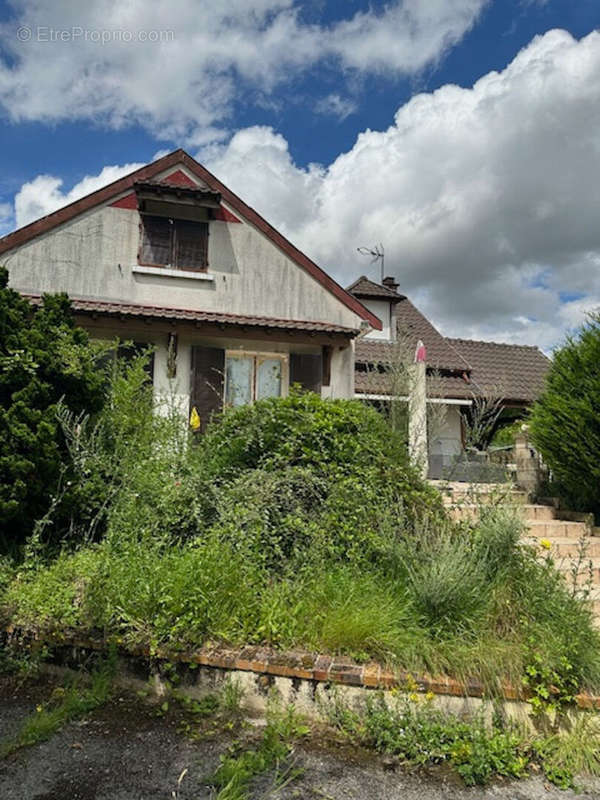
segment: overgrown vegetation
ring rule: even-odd
[[[195,648],[210,640],[233,644],[262,643],[279,648],[299,647],[383,661],[405,669],[481,679],[492,692],[507,680],[518,686],[525,678],[543,707],[566,706],[579,688],[600,686],[600,646],[588,607],[574,597],[550,563],[539,563],[533,552],[519,545],[520,520],[495,509],[473,526],[455,526],[445,517],[438,494],[410,468],[403,443],[376,411],[354,401],[324,401],[312,394],[297,394],[230,411],[202,437],[190,444],[179,413],[166,401],[161,415],[153,414],[142,357],[128,366],[118,362],[109,372],[103,411],[93,416],[72,413],[62,404],[57,411],[69,457],[72,491],[91,499],[86,516],[78,519],[78,546],[68,537],[59,550],[33,535],[19,562],[0,562],[0,617],[2,621],[41,631],[72,629],[152,647]],[[60,540],[61,496],[44,519],[50,542]]]
[[[0,549],[6,550],[21,542],[33,532],[35,522],[43,518],[58,490],[64,494],[61,510],[67,515],[76,508],[79,514],[85,515],[85,498],[78,498],[66,485],[69,479],[64,458],[65,451],[56,412],[59,400],[76,413],[93,413],[101,408],[103,375],[97,368],[97,358],[102,349],[90,344],[86,332],[75,326],[67,295],[44,296],[42,308],[33,312],[31,305],[16,292],[8,288],[8,272],[0,266]]]
[[[267,710],[266,726],[260,740],[254,748],[246,749],[234,744],[222,758],[220,765],[210,780],[210,784],[218,790],[215,800],[249,800],[252,781],[263,773],[272,772],[272,790],[280,790],[295,780],[303,772],[296,765],[292,756],[294,742],[307,735],[310,730],[291,705],[284,709],[272,699]]]
[[[532,409],[530,424],[533,438],[551,471],[554,485],[553,490],[563,498],[570,508],[592,512],[600,519],[600,416],[598,406],[600,385],[600,313],[590,314],[587,322],[576,335],[568,338],[563,346],[555,352],[548,376],[545,390]]]
[[[446,763],[453,767],[467,785],[487,784],[494,777],[520,778],[526,775],[531,765],[541,768],[549,780],[562,788],[574,787],[577,776],[600,776],[600,731],[597,715],[587,714],[577,716],[570,730],[541,737],[529,735],[498,713],[486,714],[486,708],[475,716],[467,717],[441,711],[432,705],[433,697],[406,693],[399,695],[391,701],[382,694],[368,698],[357,708],[352,708],[334,692],[323,709],[328,721],[355,743],[395,757],[401,766],[425,766]]]

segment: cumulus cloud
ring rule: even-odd
[[[384,242],[387,270],[399,278],[402,288],[449,334],[552,346],[567,328],[581,321],[585,310],[600,302],[600,50],[600,33],[592,33],[580,42],[564,31],[552,31],[533,40],[503,71],[486,74],[470,90],[449,84],[430,94],[417,95],[397,112],[393,126],[382,132],[367,130],[359,135],[353,148],[325,168],[299,169],[293,162],[284,138],[267,128],[254,128],[235,135],[229,144],[207,155],[209,164],[224,181],[256,207],[345,284],[370,266],[355,253],[358,246]],[[577,295],[577,299],[564,302],[564,295]]]
[[[258,126],[238,131],[229,141],[200,148],[199,160],[344,284],[372,268],[356,251],[356,247],[384,243],[387,272],[396,275],[403,289],[447,334],[535,344],[550,349],[568,329],[581,323],[587,310],[600,304],[600,32],[578,41],[565,31],[552,31],[533,40],[503,71],[486,74],[470,90],[449,84],[432,93],[418,95],[397,111],[393,125],[383,131],[364,130],[351,149],[327,165],[296,166],[284,137],[269,127]],[[59,179],[41,176],[23,187],[16,200],[18,224],[57,207],[137,166],[111,167],[64,193]]]
[[[333,70],[340,78],[355,70],[410,74],[436,61],[471,28],[486,0],[395,0],[374,11],[356,13],[329,26],[302,22],[300,0],[231,0],[227,4],[204,0],[155,0],[151,4],[138,2],[116,4],[110,0],[93,0],[79,5],[66,0],[14,0],[14,18],[0,26],[0,35],[6,56],[0,63],[0,101],[13,120],[95,119],[117,127],[139,122],[164,138],[185,138],[199,146],[224,137],[234,102],[251,88],[264,96],[316,65]]]
[[[23,185],[15,197],[15,212],[16,228],[21,227],[62,207],[69,204],[143,166],[141,163],[132,163],[121,166],[105,166],[98,175],[85,177],[65,193],[62,189],[63,182],[60,178],[48,175],[40,175]]]

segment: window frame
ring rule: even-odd
[[[169,217],[156,214],[147,214],[140,211],[139,232],[139,241],[137,257],[137,263],[141,266],[153,267],[159,269],[168,269],[176,271],[183,271],[206,273],[209,267],[209,242],[210,228],[208,220],[199,221],[182,219],[175,217]],[[180,266],[173,262],[177,253],[177,228],[178,224],[183,225],[203,225],[205,230],[206,245],[205,249],[206,253],[205,264],[199,267],[195,266]],[[157,263],[147,260],[142,260],[142,255],[144,247],[145,228],[144,219],[155,219],[167,221],[170,225],[169,250],[169,255],[170,263],[165,264]]]
[[[257,391],[258,365],[261,360],[269,360],[276,359],[280,361],[281,365],[281,391],[279,397],[287,397],[289,392],[289,353],[262,351],[253,351],[238,349],[225,349],[224,373],[223,388],[223,407],[234,407],[227,400],[228,387],[227,368],[227,363],[228,359],[239,358],[252,358],[252,373],[250,399],[249,405],[254,404],[257,400]]]

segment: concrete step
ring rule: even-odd
[[[497,502],[502,500],[507,501],[509,497],[513,497],[515,502],[521,502],[526,500],[526,492],[515,488],[512,484],[506,483],[495,484],[483,483],[452,482],[437,480],[430,480],[429,483],[437,489],[442,494],[446,501],[463,500],[470,498],[475,498],[477,502],[482,501],[488,501]]]
[[[556,561],[560,558],[567,557],[574,558],[578,556],[580,552],[580,546],[578,540],[572,537],[559,537],[555,536],[547,539],[550,543],[550,548],[544,548]],[[600,538],[596,537],[587,537],[585,541],[585,548],[583,554],[586,559],[591,559],[600,558]],[[522,538],[524,542],[540,548],[540,537],[530,536]]]
[[[600,537],[595,537],[591,536],[589,527],[584,523],[559,520],[545,520],[527,519],[527,526],[530,535],[540,538],[545,538],[553,541],[554,537],[578,540],[584,537],[592,541],[597,538],[600,543]]]
[[[550,522],[554,519],[555,511],[554,507],[534,504],[514,504],[512,505],[503,503],[498,506],[519,514],[527,521],[539,521]],[[460,503],[455,505],[449,504],[445,504],[451,518],[456,521],[472,521],[478,519],[482,505],[475,503]]]
[[[590,581],[593,587],[600,586],[600,558],[587,556],[587,558],[583,558],[580,564],[578,558],[569,557],[555,558],[554,560],[556,569],[563,574],[570,584],[572,580],[572,568],[577,567],[576,583],[579,585],[587,585]]]
[[[527,504],[528,499],[526,493],[518,490],[512,490],[501,493],[489,493],[481,490],[475,491],[466,487],[464,490],[457,490],[443,495],[443,503],[448,506],[463,504],[494,505],[518,505]]]

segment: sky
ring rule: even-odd
[[[178,147],[183,147],[345,286],[362,273],[376,279],[380,269],[357,249],[384,245],[386,273],[396,276],[402,290],[447,335],[538,345],[549,353],[600,304],[600,31],[600,0],[229,0],[17,0],[0,2],[0,235],[16,229]]]

